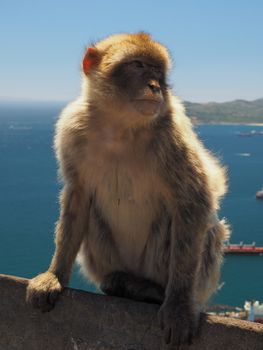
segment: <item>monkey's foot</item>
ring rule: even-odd
[[[41,274],[30,280],[27,289],[26,297],[26,301],[34,307],[39,308],[44,312],[49,311],[53,308],[57,299],[63,288],[56,276],[52,272],[47,271],[47,272]]]
[[[120,271],[116,271],[107,275],[104,279],[100,287],[102,291],[106,294],[113,296],[123,297],[139,301],[162,304],[164,297],[164,288],[158,284],[150,280],[139,277],[132,274]]]
[[[169,349],[176,349],[182,345],[191,345],[194,337],[197,335],[198,327],[199,315],[196,315],[187,304],[175,304],[174,302],[170,303],[169,302],[163,304],[160,309],[158,315],[159,320],[161,328],[164,332],[164,341],[168,348]]]

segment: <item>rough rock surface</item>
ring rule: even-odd
[[[127,350],[156,350],[167,348],[162,343],[162,333],[159,329],[156,316],[158,307],[154,305],[135,302],[124,299],[109,297],[71,289],[66,289],[61,296],[54,310],[48,313],[43,313],[25,304],[25,295],[27,280],[10,276],[0,275],[0,350],[98,350],[110,349]],[[194,350],[263,350],[263,326],[259,324],[227,318],[206,316],[203,320],[199,337],[189,349]]]

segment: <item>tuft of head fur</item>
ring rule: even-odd
[[[110,36],[105,39],[98,42],[92,46],[97,49],[101,56],[101,61],[97,68],[100,72],[106,73],[112,69],[115,65],[120,63],[128,57],[131,58],[140,56],[141,57],[145,57],[162,64],[166,71],[170,68],[171,62],[169,54],[167,49],[163,45],[156,41],[152,40],[152,37],[148,34],[144,32],[140,32],[132,34],[115,34]]]

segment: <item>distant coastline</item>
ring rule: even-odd
[[[261,123],[255,123],[239,122],[204,122],[194,121],[194,125],[237,125],[254,126],[259,126],[263,127],[263,122]]]
[[[195,123],[202,124],[211,124],[240,125],[263,126],[263,98],[252,101],[238,100],[227,102],[219,103],[215,102],[203,103],[196,103],[185,101],[184,104],[188,115]]]

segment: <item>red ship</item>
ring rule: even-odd
[[[254,241],[252,244],[243,244],[243,242],[238,243],[240,244],[234,244],[226,243],[224,246],[224,253],[227,254],[248,254],[259,255],[263,255],[263,247],[257,247]]]

